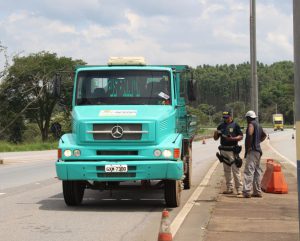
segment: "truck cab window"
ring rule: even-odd
[[[76,105],[123,105],[141,105],[145,104],[156,105],[171,105],[171,80],[169,71],[131,70],[126,70],[118,71],[114,70],[110,71],[105,71],[83,71],[79,72],[77,78]]]

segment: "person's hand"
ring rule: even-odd
[[[230,136],[226,136],[225,139],[227,141],[235,141],[235,139],[234,138]]]
[[[221,135],[219,130],[215,130],[214,133],[214,140],[218,140]]]

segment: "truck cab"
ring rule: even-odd
[[[186,112],[186,102],[194,99],[193,84],[189,67],[182,65],[171,65],[167,66],[157,65],[146,65],[143,58],[111,58],[107,65],[91,66],[80,66],[76,68],[75,74],[72,107],[72,133],[65,134],[60,138],[56,166],[57,177],[62,181],[64,199],[67,205],[73,206],[81,204],[85,188],[98,189],[104,189],[111,188],[113,183],[118,185],[122,182],[131,181],[139,181],[144,182],[159,181],[163,182],[166,205],[170,207],[179,207],[182,187],[189,189],[191,184],[191,164],[192,142],[196,125],[194,118]]]
[[[282,131],[284,130],[283,115],[281,114],[273,114],[273,121],[274,131],[280,130]]]

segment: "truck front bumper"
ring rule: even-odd
[[[121,181],[144,180],[159,180],[166,179],[179,180],[183,178],[183,161],[161,160],[125,161],[62,161],[58,160],[56,163],[56,170],[59,180],[78,180],[101,181]],[[105,172],[105,165],[128,165],[128,172]]]

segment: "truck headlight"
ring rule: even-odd
[[[80,150],[77,149],[73,151],[73,155],[76,157],[79,157],[81,154]]]
[[[161,156],[162,153],[161,150],[157,149],[154,151],[154,156],[158,157]]]
[[[72,154],[71,150],[67,149],[68,150],[64,150],[64,155],[65,157],[69,157],[73,155]]]
[[[165,158],[170,158],[172,156],[172,152],[169,150],[164,150],[162,153]]]

